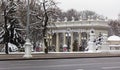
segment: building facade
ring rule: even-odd
[[[108,29],[110,28],[107,22],[108,21],[102,20],[81,20],[79,21],[64,21],[62,22],[58,21],[55,23],[48,26],[48,27],[50,31],[48,33],[48,39],[49,51],[62,52],[75,52],[84,51],[88,50],[85,48],[87,48],[90,35],[90,31],[93,30],[94,30],[95,34],[95,36],[96,40],[101,34],[108,34]]]

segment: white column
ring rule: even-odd
[[[81,32],[77,33],[79,34],[78,45],[79,45],[78,48],[78,52],[79,50],[80,45],[81,47]]]
[[[59,33],[56,33],[56,52],[59,52]]]
[[[26,29],[27,37],[25,45],[24,43],[25,53],[23,57],[26,58],[31,58],[32,57],[31,53],[32,49],[32,44],[30,43],[29,36],[29,21],[30,23],[29,18],[30,20],[29,16],[30,18],[29,12],[30,14],[29,10],[30,10],[29,4],[29,0],[28,1],[27,6],[28,4],[27,9],[27,25]]]
[[[29,39],[26,39],[26,43],[24,44],[25,52],[24,56],[22,57],[27,58],[31,58],[32,57],[31,53],[32,49],[32,44],[31,44]]]
[[[66,45],[66,36],[65,31],[63,34],[64,38],[63,45]]]
[[[43,41],[42,45],[43,45],[42,51],[43,50],[44,53],[45,51],[45,45]]]
[[[71,32],[71,40],[70,51],[73,52],[73,32]]]
[[[81,40],[81,33],[79,31],[79,37],[78,41],[80,42],[78,42],[80,46]]]

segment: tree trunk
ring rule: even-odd
[[[5,43],[5,53],[8,54],[9,54],[9,50],[8,43]]]
[[[4,11],[4,15],[5,27],[4,25],[5,31],[4,39],[5,47],[5,53],[8,54],[9,54],[8,46],[9,38],[9,32],[7,28],[7,17],[6,8]]]
[[[45,15],[44,19],[45,18],[44,24],[43,35],[44,39],[45,37],[44,41],[45,47],[45,52],[47,55],[48,51],[48,47],[47,42],[45,36],[46,38],[47,27],[48,21],[48,17],[45,4],[46,3],[45,0],[43,0],[43,7],[45,14],[43,15]]]
[[[44,39],[45,49],[44,48],[45,54],[48,54],[48,45],[46,39]]]

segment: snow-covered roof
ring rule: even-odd
[[[108,41],[120,41],[120,37],[115,35],[108,37]]]

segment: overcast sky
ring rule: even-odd
[[[117,19],[118,17],[119,12],[120,14],[120,0],[58,0],[56,1],[61,2],[57,5],[64,11],[65,11],[72,8],[78,10],[76,11],[89,10],[94,11],[99,14],[102,15],[103,15],[109,18],[110,19]]]

